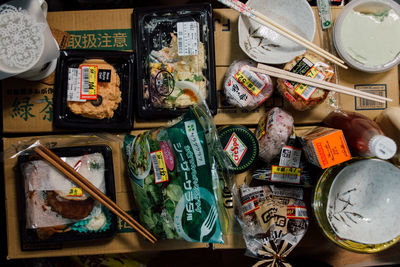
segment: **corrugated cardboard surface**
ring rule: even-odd
[[[58,30],[70,32],[70,37],[68,48],[79,49],[129,50],[132,48],[132,43],[131,20],[132,9],[120,9],[116,10],[56,12],[49,12],[47,18],[49,25]],[[57,130],[53,127],[53,107],[54,75],[38,82],[32,82],[14,78],[10,78],[2,81],[3,127],[3,132],[8,133],[28,133],[53,132]]]
[[[234,60],[247,58],[239,47],[237,30],[238,12],[228,9],[214,9],[215,31],[215,46],[217,93],[220,101],[218,113],[215,117],[216,125],[235,124],[255,125],[268,108],[275,106],[283,106],[293,114],[296,125],[313,124],[319,122],[336,106],[349,110],[356,110],[374,119],[386,106],[373,102],[356,99],[350,96],[336,95],[333,99],[334,105],[328,104],[329,100],[310,111],[295,111],[287,107],[277,92],[272,99],[267,101],[263,107],[251,112],[241,111],[231,106],[225,104],[221,97],[225,72],[229,66]],[[89,49],[124,50],[132,50],[132,42],[131,21],[132,9],[121,9],[117,10],[78,11],[62,12],[49,12],[48,21],[51,27],[64,31],[68,31],[71,37],[68,47],[78,49],[82,48]],[[3,132],[10,133],[43,132],[52,132],[56,130],[52,125],[52,96],[54,88],[54,80],[50,79],[40,82],[29,82],[11,78],[3,81]],[[368,74],[353,70],[339,70],[337,77],[338,83],[351,87],[356,87],[374,93],[386,95],[394,100],[386,107],[399,105],[399,89],[397,67],[390,71],[379,74]],[[327,38],[328,34],[320,30],[319,20],[317,19],[317,30],[313,42],[328,50],[330,42]],[[134,126],[136,129],[149,128],[165,125],[167,121],[142,121],[136,117]],[[340,11],[342,7],[332,7],[334,18]],[[313,8],[316,15],[318,10]]]
[[[17,152],[40,138],[43,143],[51,143],[54,147],[67,137],[70,143],[78,138],[84,141],[85,135],[78,136],[55,135],[50,136],[15,138],[4,138],[4,173],[7,229],[8,259],[81,255],[160,251],[165,250],[177,250],[208,247],[210,245],[203,243],[190,243],[183,241],[159,241],[154,246],[135,233],[121,221],[119,221],[119,229],[125,233],[118,233],[112,240],[104,242],[80,243],[76,245],[69,245],[57,250],[27,251],[21,251],[19,235],[19,216],[17,205],[17,197],[21,190],[16,183],[19,178],[16,172],[17,158],[10,158]],[[323,236],[311,214],[311,190],[306,190],[305,201],[309,209],[310,225],[304,238],[290,255],[290,257],[297,257],[310,258],[331,264],[333,266],[339,266],[375,260],[386,261],[398,261],[398,251],[400,244],[380,253],[378,258],[375,254],[359,254],[347,251],[338,247]],[[112,148],[115,180],[117,196],[117,203],[125,210],[130,211],[134,210],[132,195],[128,179],[126,175],[124,162],[122,158],[120,143],[107,141],[106,143]],[[246,248],[242,237],[241,230],[237,222],[233,219],[228,235],[224,237],[225,245],[214,244],[213,249],[231,249]],[[235,176],[236,184],[241,184],[248,179],[248,172]],[[300,134],[310,129],[312,127],[297,127],[296,132]],[[131,133],[138,134],[138,130]],[[230,210],[233,218],[233,209]],[[90,139],[90,135],[86,136]]]
[[[119,219],[119,232],[112,240],[103,242],[96,241],[89,243],[81,243],[73,245],[65,245],[62,249],[50,250],[28,251],[22,251],[20,246],[19,223],[19,219],[21,215],[18,210],[18,195],[23,189],[17,187],[17,182],[20,178],[17,172],[17,157],[10,158],[14,155],[28,144],[32,143],[40,137],[23,137],[25,138],[4,138],[4,171],[6,218],[7,230],[8,259],[21,258],[48,257],[78,255],[85,255],[153,251],[172,250],[198,248],[205,248],[210,246],[205,243],[189,243],[184,241],[170,240],[158,242],[154,245],[149,242],[133,231],[134,230]],[[104,142],[112,148],[117,203],[121,208],[127,211],[134,210],[132,194],[128,178],[125,171],[126,169],[122,155],[121,145],[117,142]],[[76,136],[43,136],[39,138],[43,144],[50,144],[54,146],[67,138],[72,143],[76,140],[82,144],[82,140],[84,136]]]

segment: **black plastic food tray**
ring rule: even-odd
[[[108,240],[116,234],[117,230],[117,216],[110,212],[111,216],[111,223],[110,228],[104,231],[96,233],[80,233],[76,231],[70,231],[62,233],[57,233],[45,240],[40,240],[37,236],[36,229],[26,229],[26,199],[24,185],[24,177],[22,173],[22,164],[30,161],[43,160],[39,155],[33,152],[33,153],[21,155],[18,158],[18,167],[20,173],[19,208],[19,219],[21,246],[22,250],[56,249],[62,248],[62,244],[86,241],[101,240]],[[116,202],[116,197],[114,179],[114,175],[112,151],[110,147],[105,145],[95,145],[93,146],[85,146],[61,148],[51,149],[54,153],[60,157],[73,157],[97,152],[102,154],[105,164],[105,182],[106,190],[105,194],[113,201]]]
[[[129,130],[133,128],[133,104],[135,71],[134,58],[134,54],[127,52],[111,51],[89,50],[62,50],[57,65],[54,97],[53,101],[54,105],[54,123],[56,127],[75,129],[105,129],[117,131],[120,130]],[[114,116],[109,119],[95,119],[87,118],[75,114],[70,111],[67,105],[68,71],[68,68],[77,68],[83,61],[89,59],[102,59],[114,67],[120,79],[120,87],[122,100],[118,107],[114,112]]]
[[[146,61],[149,54],[152,50],[158,50],[162,48],[156,40],[160,40],[164,43],[169,43],[165,41],[170,37],[170,33],[177,31],[176,22],[198,21],[200,28],[200,41],[204,43],[206,65],[207,69],[203,70],[203,74],[207,80],[207,95],[206,102],[213,116],[217,113],[217,106],[216,83],[215,79],[216,75],[215,68],[214,43],[214,36],[211,4],[205,3],[203,4],[195,4],[180,6],[152,7],[135,8],[133,15],[133,25],[137,58],[136,62],[137,66],[137,94],[136,105],[138,117],[142,119],[174,118],[186,112],[189,108],[179,108],[173,109],[154,107],[149,99],[145,99],[143,94],[144,82],[149,83],[150,75],[146,65]],[[154,20],[165,20],[162,24],[158,26],[149,34],[144,34],[145,27],[145,23]]]

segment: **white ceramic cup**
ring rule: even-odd
[[[0,80],[12,76],[33,80],[37,80],[42,79],[49,75],[55,68],[55,61],[59,54],[59,48],[49,28],[45,17],[47,14],[47,3],[43,0],[14,0],[0,6]],[[49,66],[53,69],[50,71]],[[47,68],[43,68],[46,64]]]

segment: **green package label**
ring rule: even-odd
[[[215,165],[215,160],[208,144],[205,130],[195,112],[191,109],[178,123],[168,128],[159,129],[146,132],[136,137],[129,135],[125,136],[124,148],[129,160],[128,164],[133,190],[141,221],[157,238],[182,239],[193,242],[222,243],[222,234],[219,220],[217,203],[214,189],[215,179],[219,180]],[[157,177],[160,173],[160,166],[152,158],[152,154],[161,152],[173,170],[162,168],[162,172],[168,171],[168,180],[163,182],[157,182]],[[171,148],[173,159],[169,158],[168,153],[164,153],[165,143]]]
[[[132,33],[131,29],[112,29],[108,30],[97,30],[75,31],[68,31],[70,37],[67,49],[83,49],[106,50],[132,50]]]

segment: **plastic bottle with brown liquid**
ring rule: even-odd
[[[389,159],[393,157],[397,149],[396,143],[388,137],[384,136],[385,135],[376,122],[363,115],[355,112],[349,112],[341,110],[335,110],[326,117],[323,122],[328,126],[332,128],[341,129],[346,139],[346,141],[352,152],[357,155],[365,157],[372,157],[374,156],[383,159]]]

